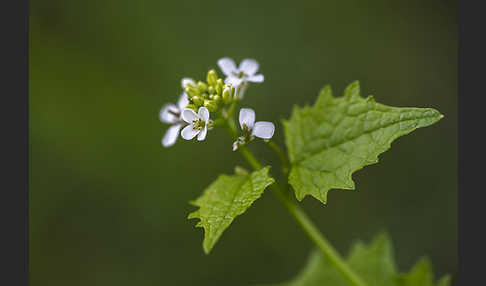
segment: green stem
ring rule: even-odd
[[[278,184],[273,184],[269,187],[283,205],[307,235],[317,246],[332,265],[353,285],[358,286],[367,286],[354,272],[347,264],[336,250],[332,246],[319,230],[299,206],[290,198],[284,193]],[[261,164],[245,146],[240,146],[238,150],[251,166],[253,169],[258,170],[262,168]],[[234,140],[237,136],[236,128],[232,115],[227,122],[227,129]]]
[[[317,246],[330,263],[332,265],[353,285],[360,286],[367,286],[361,279],[348,265],[334,248],[300,207],[295,202],[290,200],[278,187],[277,185],[271,185],[272,190],[293,217],[295,220],[308,236]]]
[[[290,165],[287,157],[281,148],[273,141],[269,140],[268,142],[267,140],[267,145],[275,152],[281,161],[283,166],[283,170],[286,175],[288,174],[289,169],[289,165]]]

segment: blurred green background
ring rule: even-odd
[[[158,121],[158,113],[163,104],[176,101],[181,91],[181,77],[204,78],[208,68],[215,68],[219,57],[230,56],[238,62],[247,57],[258,59],[266,81],[249,89],[243,105],[256,109],[259,118],[276,122],[289,116],[293,104],[313,103],[323,84],[332,84],[335,95],[340,95],[347,84],[359,79],[363,95],[373,94],[380,103],[397,106],[434,107],[446,116],[437,124],[417,131],[394,142],[391,150],[380,156],[380,162],[355,173],[357,191],[331,191],[327,207],[307,196],[302,205],[330,241],[344,254],[356,239],[369,240],[377,231],[386,230],[393,236],[399,270],[407,272],[419,257],[426,255],[432,260],[436,275],[457,274],[457,6],[455,1],[149,1],[92,0],[88,1],[30,0],[30,137],[31,147],[30,247],[31,285],[246,285],[258,282],[279,282],[292,277],[303,265],[313,245],[272,195],[267,192],[226,231],[210,255],[204,255],[201,247],[203,231],[185,217],[195,208],[187,204],[221,173],[231,173],[236,164],[247,166],[237,153],[231,152],[231,144],[223,130],[214,130],[202,144],[180,140],[171,148],[163,149],[160,142],[167,126]],[[251,148],[269,163],[277,160],[260,143]],[[278,123],[275,140],[283,142],[282,128]]]

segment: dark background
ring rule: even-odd
[[[246,165],[238,155],[230,151],[231,144],[222,130],[212,131],[202,145],[181,140],[171,149],[162,148],[160,142],[166,128],[157,118],[162,104],[175,101],[181,92],[180,79],[184,76],[204,78],[208,68],[216,68],[216,60],[225,55],[239,60],[249,57],[257,59],[266,82],[249,88],[244,104],[255,109],[259,118],[276,122],[289,116],[293,104],[312,103],[323,84],[331,84],[337,96],[352,80],[360,80],[363,95],[373,94],[378,102],[396,106],[434,107],[446,116],[436,125],[418,130],[394,142],[390,151],[381,155],[379,164],[369,166],[353,175],[357,191],[331,191],[327,207],[308,196],[301,205],[341,253],[346,253],[351,243],[358,239],[368,240],[378,231],[387,230],[393,237],[399,269],[406,272],[419,257],[426,254],[432,261],[436,275],[457,274],[457,6],[454,1],[222,1],[215,2],[175,1],[91,1],[31,0],[30,37],[30,152],[31,157],[30,190],[30,249],[31,285],[246,285],[258,282],[278,282],[292,277],[304,263],[312,244],[270,193],[264,194],[244,215],[237,218],[208,256],[202,252],[202,230],[185,218],[195,208],[187,204],[221,173],[231,173],[235,164]],[[257,144],[251,149],[269,162],[277,161],[275,156]],[[277,123],[276,142],[283,142],[282,126]]]

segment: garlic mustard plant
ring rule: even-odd
[[[244,59],[238,67],[232,59],[224,57],[216,61],[226,79],[221,79],[215,69],[209,69],[205,79],[197,81],[187,77],[181,80],[182,92],[177,104],[167,104],[162,107],[159,116],[161,121],[171,125],[162,139],[162,145],[166,147],[173,146],[180,132],[182,139],[204,141],[209,130],[220,128],[228,132],[231,138],[228,142],[228,150],[238,151],[247,162],[252,171],[236,166],[233,175],[223,174],[206,187],[200,197],[190,203],[198,208],[187,217],[199,220],[195,226],[204,228],[203,250],[206,254],[210,253],[227,228],[231,225],[236,217],[243,214],[268,189],[272,192],[311,241],[316,244],[316,251],[312,254],[307,267],[292,281],[292,285],[419,286],[449,286],[449,278],[445,277],[434,283],[430,265],[427,261],[421,261],[408,273],[397,273],[391,253],[391,242],[386,234],[378,235],[369,246],[361,244],[353,248],[349,258],[341,257],[297,203],[309,196],[327,205],[327,194],[332,189],[355,190],[352,174],[368,165],[377,163],[379,155],[388,150],[394,140],[419,128],[426,127],[437,122],[444,116],[433,108],[423,108],[392,107],[376,102],[373,96],[362,97],[358,81],[352,82],[344,91],[344,96],[334,97],[330,86],[323,86],[313,106],[294,107],[289,118],[282,121],[282,128],[275,134],[284,136],[285,149],[278,145],[273,139],[276,127],[271,121],[256,121],[255,111],[251,108],[240,108],[238,115],[239,129],[235,117],[235,113],[250,83],[261,83],[265,80],[262,74],[257,74],[260,65],[254,59]],[[280,160],[273,164],[281,167],[270,170],[271,166],[264,166],[261,159],[254,156],[249,147],[258,147],[258,142],[274,151]],[[274,178],[284,178],[280,182]]]

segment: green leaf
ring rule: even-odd
[[[351,174],[367,165],[378,163],[378,155],[389,149],[392,141],[401,136],[409,133],[418,128],[428,126],[440,120],[443,116],[437,110],[429,108],[402,108],[386,106],[376,102],[372,96],[365,98],[360,96],[359,82],[355,81],[345,89],[344,96],[337,98],[333,96],[329,85],[323,88],[314,106],[294,107],[291,118],[283,121],[286,143],[292,167],[289,176],[289,182],[295,190],[296,197],[300,201],[307,195],[311,195],[323,203],[327,202],[327,194],[330,189],[354,190],[355,186]]]
[[[224,231],[232,223],[236,216],[243,214],[249,208],[253,202],[259,198],[267,186],[273,183],[274,179],[268,175],[270,165],[263,168],[250,174],[243,172],[240,168],[236,175],[220,175],[204,192],[197,200],[190,203],[200,208],[188,216],[189,219],[194,218],[200,219],[196,226],[204,228],[204,235],[203,248],[205,253],[209,253]]]
[[[442,278],[434,285],[434,276],[432,270],[432,266],[430,262],[427,258],[423,258],[419,260],[408,274],[400,274],[396,279],[396,286],[414,286],[418,285],[423,286],[435,286],[433,285],[442,286],[446,286],[450,285],[450,276],[447,275]]]
[[[391,241],[386,234],[379,234],[368,246],[361,242],[354,243],[349,256],[347,260],[351,268],[355,270],[369,285],[383,286],[388,285],[392,285],[393,281],[393,277],[396,272],[396,268],[394,260],[393,249]]]
[[[347,259],[347,263],[364,282],[369,286],[450,286],[450,280],[448,276],[444,277],[436,284],[433,283],[433,275],[430,263],[425,259],[420,260],[413,268],[411,272],[407,274],[398,274],[396,268],[394,260],[392,244],[389,238],[386,234],[380,234],[374,238],[372,242],[367,245],[361,242],[357,242],[353,246]],[[288,282],[280,284],[278,286],[352,286],[348,280],[344,279],[342,275],[324,258],[318,250],[313,250],[304,269]]]

